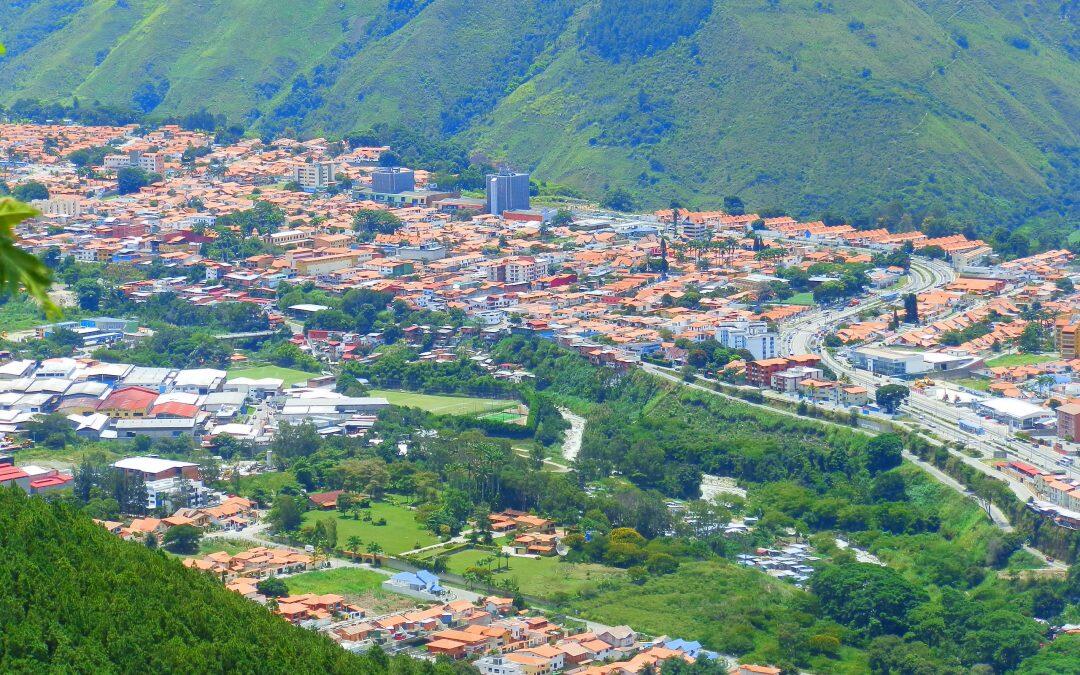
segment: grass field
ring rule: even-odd
[[[989,391],[989,387],[991,382],[989,378],[972,376],[958,379],[955,383],[977,391]]]
[[[593,585],[605,579],[616,578],[625,576],[625,572],[619,569],[597,564],[565,563],[554,557],[533,559],[525,558],[510,558],[508,571],[496,572],[496,580],[504,578],[515,578],[522,593],[539,597],[551,597],[557,592],[574,593],[588,585]],[[449,572],[461,574],[469,567],[476,566],[478,561],[492,555],[489,551],[469,549],[449,557],[447,561]]]
[[[1059,357],[1055,355],[1041,354],[1028,354],[1018,353],[1004,355],[991,359],[986,362],[987,367],[1008,367],[1028,365],[1034,365],[1053,361],[1058,359]]]
[[[813,298],[813,294],[810,292],[802,292],[794,295],[784,301],[785,304],[801,305],[810,306],[816,304]]]
[[[515,405],[516,401],[454,396],[435,395],[389,390],[372,390],[368,395],[376,397],[385,397],[391,404],[400,406],[420,408],[438,414],[456,414],[461,415],[488,412],[498,412]]]
[[[291,594],[299,594],[308,593],[323,594],[332,593],[342,595],[358,595],[380,587],[388,577],[382,574],[366,569],[351,567],[338,568],[304,573],[288,577],[286,581]]]
[[[47,322],[40,307],[33,301],[23,296],[7,298],[0,305],[0,331],[5,332],[19,331],[35,327]]]
[[[338,548],[344,548],[348,539],[353,536],[358,536],[363,542],[362,553],[369,543],[375,542],[382,546],[386,553],[395,554],[436,543],[440,540],[422,525],[415,520],[413,511],[403,506],[384,502],[373,502],[370,511],[373,522],[385,517],[387,524],[379,527],[372,523],[341,516],[338,511],[310,511],[304,514],[304,523],[311,523],[324,518],[337,518],[337,526]]]
[[[264,366],[235,368],[227,370],[227,380],[232,380],[243,377],[255,379],[268,378],[279,378],[284,380],[284,386],[289,387],[297,383],[304,382],[318,374],[294,369],[270,365]]]

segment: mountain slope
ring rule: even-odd
[[[429,671],[408,657],[395,658],[390,665],[375,658],[354,655],[316,633],[291,626],[256,604],[226,589],[208,576],[182,567],[179,561],[135,543],[121,541],[72,508],[28,497],[18,488],[0,488],[0,582],[5,590],[0,596],[0,669],[4,672],[43,672],[59,665],[71,672],[147,672],[380,673],[392,669],[405,675]],[[453,668],[435,667],[442,673],[452,673]]]
[[[0,38],[14,47],[0,66],[0,102],[26,98],[94,100],[133,106],[161,117],[206,107],[266,132],[346,133],[379,124],[405,125],[433,136],[455,138],[487,157],[534,169],[540,178],[575,184],[594,196],[617,186],[631,190],[641,206],[664,205],[674,196],[689,204],[716,204],[724,195],[739,194],[755,208],[774,206],[802,215],[834,213],[871,218],[880,212],[942,208],[983,234],[1023,224],[1033,239],[1052,245],[1076,226],[1075,193],[1080,191],[1080,31],[1075,0],[1019,5],[1008,0],[919,0],[826,2],[803,0],[362,0],[265,3],[254,0],[21,0],[0,11]],[[34,41],[15,34],[32,30]]]

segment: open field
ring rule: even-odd
[[[990,378],[970,376],[972,377],[961,378],[954,381],[958,384],[977,391],[989,391],[989,387],[991,382]]]
[[[379,588],[388,577],[377,572],[366,569],[354,567],[343,567],[332,569],[308,572],[288,577],[286,581],[291,594],[301,594],[306,593],[323,594],[332,593],[342,595],[358,595]]]
[[[499,412],[517,404],[516,401],[455,396],[434,395],[391,390],[371,390],[368,395],[376,397],[385,397],[391,404],[400,406],[420,408],[436,414],[452,414],[463,415],[467,414]]]
[[[1053,361],[1059,358],[1057,355],[1047,354],[1034,354],[1019,353],[1003,355],[986,361],[986,367],[1008,367],[1028,365],[1034,365]]]
[[[344,548],[350,537],[357,536],[364,542],[360,552],[365,552],[368,544],[374,542],[382,546],[385,553],[395,554],[436,543],[440,540],[422,525],[415,520],[413,511],[405,507],[385,502],[372,502],[370,513],[373,522],[366,522],[362,520],[354,520],[351,516],[343,517],[338,511],[310,511],[304,514],[304,523],[311,523],[324,518],[337,518],[337,528],[338,548]],[[377,526],[372,523],[384,518],[387,525]]]
[[[284,380],[284,386],[289,387],[297,383],[304,382],[319,374],[288,368],[269,365],[265,366],[232,368],[227,371],[227,381],[243,377],[255,379],[270,378],[279,378]]]
[[[598,564],[573,563],[561,562],[557,557],[549,557],[533,559],[512,557],[509,561],[509,570],[496,572],[495,580],[506,578],[515,578],[522,593],[539,597],[551,597],[557,592],[574,593],[588,585],[593,585],[605,579],[625,577],[625,571]],[[461,574],[469,567],[476,566],[478,561],[493,555],[489,551],[470,549],[451,556],[447,559],[449,572]]]
[[[802,305],[811,306],[816,304],[813,298],[813,294],[810,292],[800,292],[783,301],[783,304]]]

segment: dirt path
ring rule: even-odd
[[[558,410],[562,417],[568,421],[571,427],[566,431],[562,447],[563,456],[567,461],[572,462],[576,459],[582,444],[583,434],[586,422],[585,418],[563,407],[559,407]]]

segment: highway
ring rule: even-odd
[[[989,423],[975,413],[913,390],[901,409],[908,413],[914,423],[923,427],[943,441],[962,443],[987,458],[993,457],[995,452],[1004,452],[1008,457],[1028,462],[1046,471],[1062,471],[1080,478],[1080,469],[1058,465],[1060,455],[1048,447],[1036,445],[1014,438],[1008,429],[1000,425]],[[872,298],[855,307],[836,310],[818,310],[801,316],[780,332],[780,354],[785,355],[811,353],[820,355],[824,364],[838,376],[845,376],[851,383],[865,386],[872,391],[892,380],[853,367],[849,362],[829,352],[822,343],[825,333],[848,320],[855,319],[861,311],[886,305],[884,300]],[[920,293],[945,286],[957,277],[950,266],[940,261],[913,258],[908,278],[898,293]],[[979,460],[958,452],[965,462],[997,477],[1002,476]],[[963,431],[958,427],[961,419],[985,430],[981,435]],[[1013,490],[1025,500],[1033,494],[1024,486],[1018,483]]]

